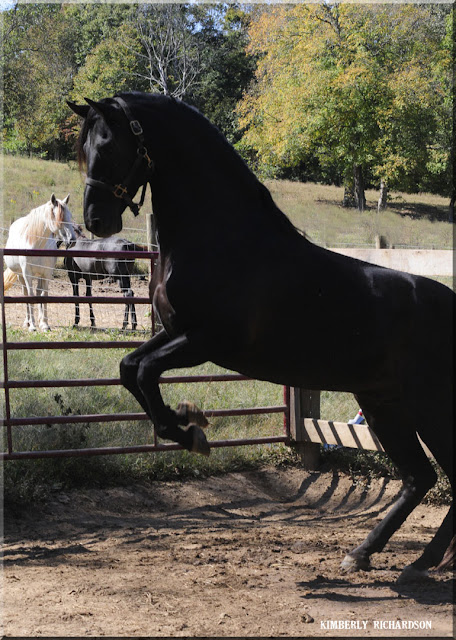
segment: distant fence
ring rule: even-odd
[[[452,250],[435,250],[401,249],[340,248],[330,249],[338,253],[374,264],[409,273],[426,276],[453,276],[453,261],[454,255]]]

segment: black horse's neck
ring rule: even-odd
[[[144,129],[147,147],[155,162],[155,172],[151,180],[154,214],[156,218],[162,252],[180,241],[196,243],[203,227],[210,234],[215,231],[234,236],[252,237],[257,234],[258,225],[270,225],[279,233],[296,233],[292,224],[274,203],[268,190],[259,181],[235,150],[218,130],[199,112],[186,104],[166,97],[141,94],[124,94]]]

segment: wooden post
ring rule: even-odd
[[[320,444],[310,442],[305,438],[304,429],[304,418],[309,418],[320,419],[320,391],[292,388],[290,394],[290,427],[291,435],[295,443],[296,449],[300,456],[305,469],[310,470],[315,470],[319,467],[320,457]]]
[[[147,246],[149,251],[153,250],[157,243],[156,235],[155,220],[152,212],[151,214],[146,214],[146,226]]]

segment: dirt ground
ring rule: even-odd
[[[123,304],[97,304],[93,305],[97,329],[108,328],[121,329],[123,321],[125,308]],[[73,325],[75,317],[75,307],[73,303],[48,303],[48,322],[51,329],[61,327],[67,328]],[[93,281],[92,290],[93,296],[122,296],[118,283],[107,280]],[[24,303],[12,303],[7,305],[6,314],[7,324],[22,327],[25,317],[26,309]],[[73,296],[72,287],[68,278],[64,277],[55,278],[50,282],[49,291],[49,296]],[[150,305],[136,304],[137,323],[137,330],[151,330]],[[148,284],[148,279],[134,276],[131,283],[135,297],[149,297]],[[80,320],[79,327],[90,328],[90,320],[88,303],[80,303]],[[7,295],[14,296],[21,296],[23,291],[17,281],[14,286],[9,290]],[[85,296],[85,282],[79,281],[79,296]],[[34,305],[34,312],[35,322],[38,327],[38,305]],[[129,319],[128,329],[131,329],[131,317]]]
[[[373,556],[373,570],[343,577],[337,568],[345,553],[362,539],[390,506],[400,487],[398,481],[377,480],[369,487],[354,485],[348,477],[331,472],[307,472],[297,468],[278,470],[273,468],[196,480],[161,482],[123,488],[81,490],[55,494],[51,500],[24,513],[5,514],[4,633],[8,636],[57,636],[285,637],[452,637],[452,574],[435,574],[427,581],[398,586],[395,582],[402,567],[413,560],[433,534],[447,510],[443,507],[419,506],[381,554]],[[397,625],[420,625],[428,628],[397,630]]]

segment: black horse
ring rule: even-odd
[[[153,421],[159,436],[177,441],[185,448],[208,455],[209,447],[200,426],[205,422],[201,412],[181,404],[175,412],[163,403],[158,384],[159,376],[167,369],[192,366],[209,361],[258,379],[302,388],[352,392],[384,447],[401,472],[405,486],[394,507],[361,544],[347,555],[341,566],[345,572],[368,568],[371,554],[379,552],[436,481],[436,474],[418,439],[417,432],[453,483],[452,463],[453,399],[453,312],[455,297],[451,289],[428,279],[383,268],[339,255],[310,243],[275,205],[268,192],[220,133],[196,110],[167,96],[130,93],[71,108],[84,119],[79,141],[80,160],[86,163],[87,177],[84,198],[84,215],[87,228],[102,237],[121,231],[121,216],[127,205],[137,214],[139,206],[131,201],[140,187],[150,183],[160,243],[160,261],[149,290],[165,329],[121,361],[121,379]],[[439,564],[452,538],[452,506],[442,525],[419,559],[404,569],[402,580],[415,576]],[[282,316],[282,325],[277,327],[277,314]]]
[[[90,298],[92,294],[92,281],[108,278],[118,281],[121,291],[126,298],[131,298],[135,295],[131,287],[130,277],[133,271],[135,259],[90,257],[70,256],[66,254],[64,261],[64,265],[67,270],[69,278],[72,284],[74,296],[79,296],[79,280],[84,278],[86,285],[86,296]],[[86,238],[80,230],[78,240],[70,244],[69,249],[92,251],[133,251],[146,250],[146,248],[119,237],[112,237],[91,240]],[[127,301],[125,307],[122,329],[126,329],[130,316],[132,329],[135,330],[137,326],[137,320],[134,302]],[[96,327],[92,303],[89,301],[90,324],[92,328]],[[75,302],[75,326],[79,325],[80,319],[79,302]]]

